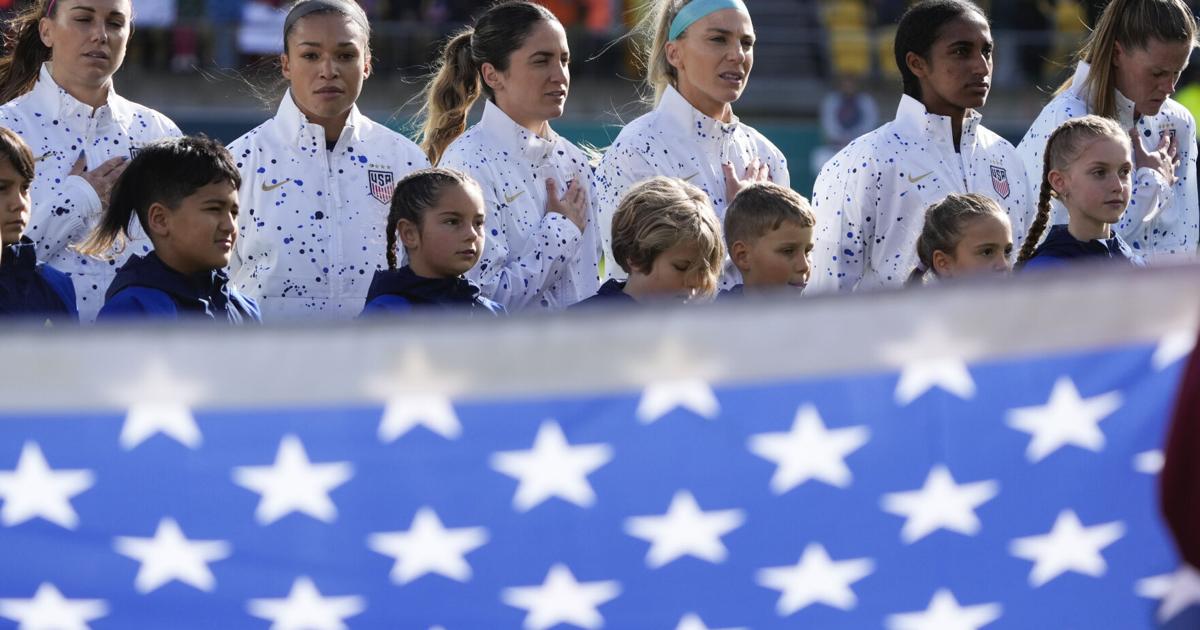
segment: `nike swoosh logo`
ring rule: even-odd
[[[49,157],[55,156],[58,153],[55,151],[49,151],[44,154],[34,159],[34,162],[37,163],[42,161]]]
[[[291,178],[289,178],[282,181],[272,185],[268,185],[267,183],[263,182],[260,189],[264,192],[269,192],[274,190],[292,181]]]
[[[934,172],[931,171],[917,177],[908,176],[908,182],[914,184],[922,180],[927,177]]]
[[[699,175],[699,172],[697,172],[684,178],[682,178],[682,181],[687,182],[689,182],[698,175]]]
[[[515,200],[523,195],[526,191],[522,190],[510,196],[505,194],[505,204],[511,204]]]

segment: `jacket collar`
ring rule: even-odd
[[[302,149],[310,149],[314,144],[324,149],[325,145],[324,128],[318,124],[309,122],[307,118],[296,104],[289,88],[284,95],[274,118],[279,125],[285,138],[294,138],[298,147]],[[365,117],[361,114],[355,103],[352,107],[339,139],[339,144],[349,131],[351,141],[358,142],[364,126]]]
[[[145,256],[133,255],[118,271],[106,294],[106,301],[118,292],[132,286],[148,287],[166,292],[175,300],[202,311],[206,303],[213,314],[225,312],[231,302],[227,275],[221,270],[189,275],[183,274],[167,266],[153,250]]]
[[[1125,129],[1131,129],[1136,125],[1135,110],[1135,104],[1118,90],[1113,89],[1117,113],[1117,122]],[[1088,109],[1091,109],[1086,84],[1090,74],[1090,64],[1081,60],[1076,67],[1069,90],[1075,96],[1088,105]]]
[[[35,243],[26,236],[22,236],[19,243],[4,246],[0,255],[0,272],[15,272],[32,270],[37,266]]]
[[[52,112],[60,119],[78,116],[93,118],[93,107],[79,101],[68,93],[55,82],[50,73],[50,62],[44,62],[41,67],[38,78],[30,94],[37,112]],[[99,123],[109,117],[124,126],[128,126],[132,121],[134,113],[130,103],[116,93],[114,86],[110,85],[107,103],[96,109],[94,115]]]
[[[383,270],[376,272],[369,287],[366,303],[382,295],[397,295],[403,297],[416,304],[474,304],[480,295],[480,288],[462,276],[451,278],[427,278],[416,275],[407,264],[398,270],[393,271]]]
[[[1051,227],[1046,239],[1040,247],[1039,252],[1052,253],[1065,258],[1070,258],[1101,255],[1113,258],[1133,259],[1132,250],[1124,241],[1114,229],[1110,238],[1085,241],[1078,240],[1070,234],[1067,224],[1059,224]]]
[[[725,123],[704,114],[695,108],[675,87],[668,85],[655,111],[660,112],[678,131],[697,141],[722,141],[738,129],[741,123],[735,115],[731,123]]]
[[[953,149],[952,123],[950,117],[929,113],[924,104],[909,95],[903,94],[899,103],[895,120],[898,127],[910,137],[930,138],[935,144],[940,144]],[[960,147],[973,146],[977,135],[977,129],[983,117],[974,110],[968,110],[963,122]]]
[[[550,129],[548,138],[541,137],[518,124],[489,99],[485,99],[484,111],[479,124],[488,137],[490,147],[511,153],[519,154],[527,159],[537,162],[542,161],[550,156],[559,136]]]

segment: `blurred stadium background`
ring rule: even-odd
[[[891,54],[895,26],[909,0],[753,0],[749,3],[758,35],[755,64],[749,87],[734,111],[773,140],[789,157],[794,188],[807,195],[823,158],[854,137],[891,118],[900,93],[899,77]],[[169,114],[186,132],[203,132],[230,142],[273,112],[258,92],[277,74],[271,61],[282,46],[281,31],[287,0],[134,0],[136,27],[125,64],[115,79],[118,93]],[[986,125],[1016,143],[1069,68],[1074,51],[1106,0],[986,0],[981,3],[992,19],[996,47],[993,91],[984,112]],[[639,18],[644,0],[543,0],[567,27],[574,57],[572,93],[557,131],[574,140],[605,147],[622,124],[646,110],[637,100],[637,70],[629,40],[620,39]],[[483,0],[360,0],[373,23],[374,76],[366,83],[359,105],[371,117],[405,131],[419,105],[414,99],[442,40],[490,2]],[[1190,107],[1200,100],[1200,88],[1186,74],[1176,97]],[[20,0],[0,0],[0,11],[9,13],[21,7]]]

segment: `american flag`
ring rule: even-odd
[[[88,410],[9,409],[0,416],[0,628],[306,628],[532,629],[871,628],[913,629],[1195,627],[1200,621],[1200,574],[1178,565],[1154,506],[1164,424],[1193,337],[1179,331],[1152,343],[1131,343],[970,361],[950,355],[909,361],[901,368],[735,380],[708,378],[691,368],[629,388],[465,396],[409,390],[378,402],[310,401],[298,387],[295,404],[249,404],[270,387],[238,394],[218,405],[201,395],[204,377],[180,367],[183,348],[200,353],[214,344],[184,335],[154,342],[171,358],[130,360],[129,405]],[[312,334],[345,346],[354,336],[287,329],[230,340],[283,367],[284,343]],[[512,324],[548,338],[595,324],[585,318]],[[855,309],[877,309],[869,299],[814,306],[852,322]],[[695,317],[737,321],[752,314],[715,309]],[[944,306],[943,292],[895,299]],[[230,385],[244,367],[234,361],[219,375]],[[687,349],[660,352],[676,363]],[[471,324],[467,337],[489,329]]]

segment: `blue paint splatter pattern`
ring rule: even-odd
[[[1200,198],[1197,193],[1197,156],[1196,123],[1192,114],[1178,102],[1168,98],[1156,115],[1135,118],[1134,103],[1116,91],[1117,119],[1122,128],[1135,129],[1147,152],[1154,150],[1163,136],[1175,135],[1178,140],[1180,163],[1173,186],[1168,186],[1161,174],[1149,168],[1136,169],[1130,203],[1115,229],[1133,249],[1152,263],[1167,259],[1190,258],[1196,256],[1200,231]],[[1026,168],[1029,180],[1037,187],[1042,179],[1044,149],[1051,133],[1065,121],[1090,114],[1082,88],[1091,68],[1081,61],[1076,68],[1071,87],[1058,95],[1043,109],[1017,148]],[[1066,209],[1056,200],[1052,200],[1051,225],[1067,223]]]
[[[975,193],[994,198],[1009,215],[1016,248],[1025,234],[1035,201],[1016,150],[1008,141],[981,125],[981,116],[972,110],[963,122],[961,139],[956,153],[949,117],[929,114],[922,103],[906,95],[902,97],[895,119],[851,142],[824,165],[815,183],[812,202],[817,221],[810,291],[869,289],[902,285],[917,263],[916,246],[927,208],[953,193]],[[1007,187],[997,177],[1001,170]]]
[[[13,130],[29,145],[35,160],[35,178],[31,185],[32,215],[27,235],[37,243],[38,259],[68,274],[75,286],[81,322],[92,322],[103,303],[105,293],[119,266],[133,253],[143,254],[152,249],[148,239],[139,236],[109,262],[80,255],[67,247],[83,240],[98,220],[102,207],[96,192],[82,177],[70,175],[71,169],[82,155],[89,170],[114,157],[130,157],[138,147],[162,138],[181,135],[179,128],[169,119],[157,111],[129,101],[110,90],[107,104],[95,109],[76,100],[57,85],[44,64],[33,89],[0,107],[0,125]],[[135,235],[141,235],[140,226],[133,223]]]
[[[583,186],[589,186],[591,170],[582,151],[552,131],[550,138],[542,138],[517,124],[488,99],[482,119],[451,144],[439,164],[467,172],[481,184],[487,213],[484,251],[477,266],[466,275],[480,285],[485,296],[504,305],[510,312],[525,309],[561,310],[592,295],[598,290],[599,236],[593,198],[589,189],[588,224],[582,232],[561,214],[547,213],[546,178],[554,178],[561,194],[573,177]]]
[[[333,150],[327,150],[323,127],[308,122],[287,92],[275,116],[232,143],[229,148],[243,178],[240,194],[239,237],[230,267],[232,282],[259,303],[265,321],[312,319],[351,319],[361,312],[374,272],[386,266],[386,222],[393,185],[410,172],[430,165],[414,142],[362,115],[355,106]],[[371,173],[376,173],[376,186],[372,186]]]
[[[626,125],[598,165],[593,182],[596,197],[604,251],[607,258],[606,272],[610,277],[621,278],[625,275],[611,257],[611,222],[622,196],[634,184],[657,175],[680,178],[704,190],[710,198],[719,219],[723,220],[727,204],[722,163],[731,161],[739,177],[755,158],[767,164],[772,182],[790,187],[790,177],[783,153],[758,131],[734,118],[731,123],[723,123],[698,111],[672,87],[668,87],[656,108]],[[721,287],[728,288],[740,282],[740,276],[731,264],[725,264]]]

